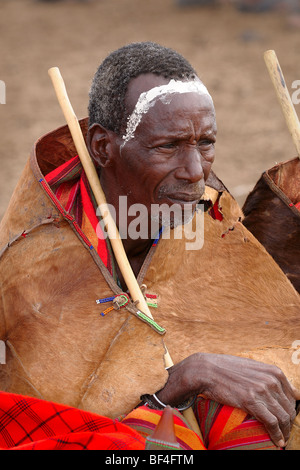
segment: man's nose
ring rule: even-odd
[[[201,154],[199,150],[196,146],[190,146],[186,148],[181,157],[179,165],[175,172],[175,177],[178,179],[186,180],[192,183],[196,183],[204,178],[204,173],[202,163],[202,158]]]

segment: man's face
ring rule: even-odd
[[[169,205],[177,204],[183,212],[187,209],[194,212],[197,204],[205,189],[205,182],[208,177],[215,155],[214,145],[216,137],[216,131],[215,112],[211,98],[207,95],[191,92],[173,94],[166,103],[158,99],[142,118],[136,129],[132,138],[122,146],[121,137],[117,146],[119,153],[119,157],[116,167],[116,183],[119,187],[120,195],[126,195],[128,206],[137,203],[144,204],[149,212],[152,206],[165,204]],[[127,94],[127,109],[132,112],[141,93],[150,89],[168,83],[165,79],[148,74],[142,75],[131,81]]]

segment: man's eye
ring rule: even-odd
[[[214,147],[215,142],[212,140],[200,140],[198,143],[199,146],[203,147],[210,148]]]
[[[172,142],[168,143],[162,144],[157,147],[159,149],[174,149],[176,147],[176,143]]]

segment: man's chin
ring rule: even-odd
[[[187,224],[192,220],[195,213],[197,206],[197,202],[193,203],[177,204],[167,205],[167,209],[161,210],[158,214],[152,213],[151,216],[151,221],[157,224],[161,227],[169,227],[171,230],[179,226]]]
[[[173,229],[181,225],[185,225],[191,222],[191,220],[192,220],[196,210],[196,205],[193,209],[193,206],[190,211],[187,213],[185,212],[183,213],[181,218],[177,218],[171,221],[171,223],[170,228]]]

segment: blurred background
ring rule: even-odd
[[[213,96],[217,114],[218,134],[216,153],[215,172],[241,204],[264,170],[278,162],[293,158],[296,154],[264,62],[263,53],[270,48],[276,51],[289,91],[293,94],[292,83],[300,78],[300,31],[298,17],[281,5],[271,8],[272,0],[232,2],[228,0],[209,2],[203,5],[195,0],[0,0],[0,79],[6,83],[6,104],[0,104],[0,219],[4,213],[14,188],[26,162],[33,143],[42,135],[64,124],[64,118],[57,102],[48,73],[49,67],[58,66],[64,78],[70,99],[78,118],[85,117],[87,113],[88,94],[92,78],[99,64],[110,51],[130,42],[151,40],[175,49],[186,57],[193,65]],[[300,104],[295,106],[299,116]]]

